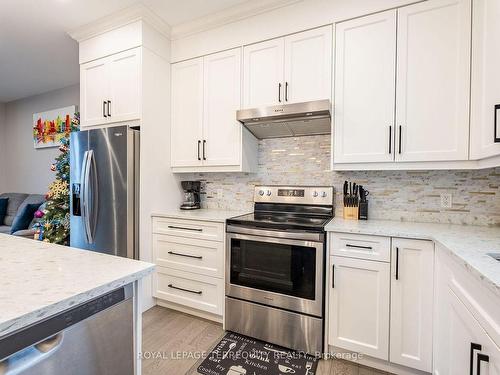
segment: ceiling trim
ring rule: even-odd
[[[264,13],[300,2],[305,0],[256,0],[243,3],[203,17],[174,26],[171,29],[171,40],[179,39],[201,32],[258,15]]]
[[[171,38],[171,27],[161,18],[143,4],[141,3],[137,4],[96,20],[87,24],[67,32],[74,39],[79,42],[96,36],[125,25],[139,20],[143,20],[162,34],[169,39]]]

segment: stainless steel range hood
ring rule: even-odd
[[[247,129],[259,139],[272,138],[327,134],[331,134],[331,104],[329,100],[314,101],[265,107],[260,108],[237,110],[237,120],[243,124]]]

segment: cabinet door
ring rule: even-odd
[[[181,167],[201,165],[202,141],[203,97],[203,57],[190,60],[179,63],[172,64],[172,113],[171,136],[171,165],[174,167]]]
[[[105,117],[105,106],[104,101],[108,101],[108,82],[106,60],[102,59],[80,65],[80,95],[81,117],[81,127],[105,124],[107,121],[107,117]]]
[[[137,48],[110,56],[107,63],[108,67],[109,84],[110,90],[109,99],[108,122],[116,122],[140,119],[141,115],[141,48]]]
[[[330,256],[330,263],[331,274],[330,287],[329,330],[329,344],[339,348],[363,353],[384,360],[388,360],[389,340],[389,305],[390,283],[390,267],[389,263],[361,260],[335,256]]]
[[[204,96],[203,147],[204,165],[215,166],[221,166],[240,165],[241,155],[242,130],[241,125],[236,119],[236,111],[240,108],[241,94],[241,48],[231,50],[204,57]]]
[[[442,375],[468,374],[479,375],[477,371],[478,365],[478,355],[484,355],[488,356],[489,362],[480,361],[480,375],[500,375],[500,351],[459,298],[455,295],[451,289],[447,287],[445,298],[446,320],[442,322],[443,326],[440,330],[441,340],[437,341],[439,346],[437,353],[439,355],[436,359],[435,374]]]
[[[398,127],[398,140],[396,160],[405,161],[423,161],[468,160],[470,67],[471,11],[470,0],[431,0],[398,9],[396,122]]]
[[[244,49],[243,99],[245,108],[251,108],[268,105],[274,105],[284,103],[284,89],[283,84],[284,62],[284,38],[279,38],[243,47]]]
[[[295,34],[285,37],[285,60],[284,69],[285,79],[284,98],[285,102],[302,102],[323,99],[331,99],[332,45],[332,26],[326,26],[321,28]]]
[[[335,92],[334,151],[334,163],[384,162],[393,161],[394,157],[395,71],[396,41],[396,9],[336,24]]]
[[[424,241],[392,238],[392,267],[391,290],[390,361],[402,365],[428,372],[432,371],[432,324],[434,245],[429,241]]]
[[[500,45],[500,2],[496,0],[473,1],[472,40],[471,108],[471,140],[470,155],[471,159],[478,159],[500,155],[500,143],[495,142],[494,119],[494,106],[500,103],[500,60],[500,49],[491,47]],[[500,137],[500,131],[497,136]]]

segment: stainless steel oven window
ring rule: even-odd
[[[227,233],[227,239],[226,254],[227,258],[226,267],[226,294],[232,297],[269,305],[289,310],[308,314],[316,316],[322,316],[323,304],[324,244],[320,242],[267,237],[254,235],[247,235],[231,233]],[[305,298],[269,290],[242,285],[238,285],[231,282],[231,268],[233,264],[233,241],[250,241],[267,246],[275,244],[278,248],[282,245],[296,246],[303,248],[308,248],[315,252],[314,277],[314,294],[313,298]]]

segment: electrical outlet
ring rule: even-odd
[[[440,195],[441,203],[441,208],[452,208],[452,194],[450,193],[443,193]]]
[[[217,199],[223,199],[223,189],[217,189]]]

